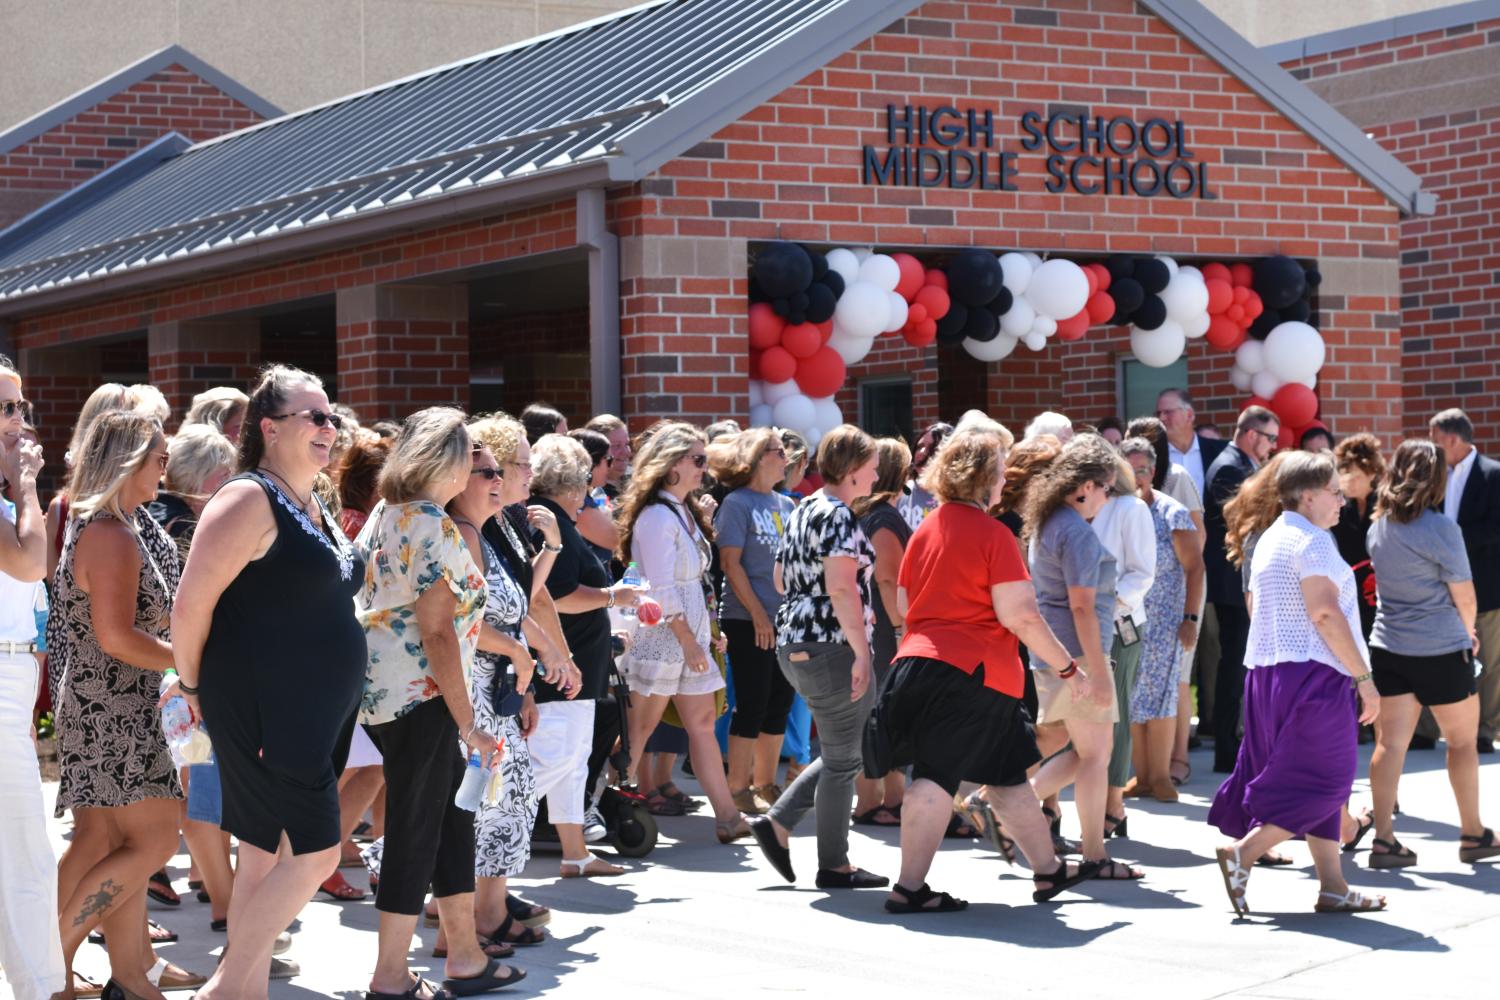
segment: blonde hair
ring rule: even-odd
[[[153,449],[164,437],[161,426],[152,416],[133,410],[111,410],[101,414],[92,422],[75,458],[68,489],[70,518],[86,518],[100,511],[106,512],[134,530],[134,518],[120,504],[120,493],[127,481],[139,471]]]
[[[187,415],[184,419],[182,427],[201,425],[209,426],[222,433],[225,425],[237,411],[243,415],[249,404],[249,396],[237,388],[220,386],[208,389],[194,396]]]
[[[167,400],[160,390],[153,385],[147,384],[135,384],[127,388],[133,408],[154,418],[164,426],[170,420],[171,410]]]
[[[817,454],[817,465],[819,473],[826,483],[837,485],[871,459],[877,453],[874,439],[864,431],[850,424],[841,424],[828,432],[819,443]]]
[[[166,489],[180,495],[196,497],[203,493],[204,483],[221,469],[233,470],[237,449],[221,432],[206,424],[192,424],[183,426],[169,442],[169,455],[164,479]]]
[[[1061,444],[1054,435],[1044,434],[1015,445],[1008,453],[1005,468],[1005,481],[999,506],[1002,511],[1019,513],[1027,488],[1034,477],[1049,465],[1060,454]]]
[[[781,445],[780,435],[775,428],[757,427],[734,434],[722,436],[710,443],[707,448],[710,470],[724,489],[730,491],[747,486],[751,483],[761,460],[773,444]]]
[[[453,473],[461,464],[467,471],[471,450],[471,440],[465,425],[465,414],[453,407],[432,407],[415,412],[405,420],[393,443],[379,476],[379,493],[387,503],[408,503],[445,475]]]
[[[654,426],[649,436],[640,445],[636,453],[634,474],[622,498],[618,517],[621,535],[619,553],[622,560],[628,562],[635,525],[644,509],[651,504],[663,502],[658,494],[666,485],[675,465],[690,452],[695,443],[707,443],[703,431],[689,423],[673,421]],[[708,539],[713,538],[712,525],[698,504],[684,505]]]
[[[1225,545],[1227,558],[1237,566],[1242,566],[1246,557],[1249,539],[1266,531],[1282,513],[1282,508],[1277,482],[1278,474],[1291,452],[1278,452],[1264,465],[1245,480],[1233,497],[1223,505],[1223,515],[1226,527]]]
[[[850,506],[858,516],[863,516],[881,503],[892,503],[902,494],[911,467],[911,451],[905,441],[896,437],[883,437],[876,439],[877,455],[877,477],[870,495],[856,498]]]
[[[66,451],[65,460],[70,466],[82,449],[84,439],[92,426],[103,414],[113,411],[131,409],[133,405],[130,390],[124,385],[117,383],[104,383],[95,389],[81,407]]]
[[[526,439],[526,430],[520,422],[502,413],[496,413],[471,421],[468,426],[472,440],[490,450],[497,463],[513,462],[520,442]]]
[[[603,434],[607,437],[616,430],[625,430],[626,426],[622,419],[612,414],[599,414],[588,421],[584,428]]]
[[[587,489],[591,478],[593,465],[584,446],[575,439],[563,434],[549,434],[541,436],[532,446],[531,458],[532,470],[531,491],[535,494],[554,498],[568,492]]]
[[[988,507],[991,495],[1002,477],[1007,446],[1006,438],[981,424],[975,424],[966,428],[962,427],[946,437],[939,449],[923,470],[920,481],[922,487],[943,502],[968,501]]]

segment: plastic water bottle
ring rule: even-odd
[[[480,808],[489,776],[478,752],[470,752],[463,780],[454,800],[457,807],[466,811],[475,812]]]
[[[193,719],[190,708],[181,696],[173,696],[162,708],[162,731],[175,766],[180,768],[188,765],[208,763],[212,758],[212,746],[207,734]],[[163,675],[159,690],[163,693],[177,678],[176,670],[167,670]]]
[[[645,580],[636,562],[630,562],[621,581],[623,585],[634,587],[641,587],[645,586]],[[636,618],[635,608],[622,605],[619,609],[621,616],[628,618]]]

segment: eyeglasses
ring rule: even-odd
[[[508,461],[501,464],[513,466],[524,471],[529,474],[533,468],[530,462],[524,462]]]
[[[1276,442],[1278,435],[1270,433],[1262,429],[1254,428],[1250,428],[1251,433],[1256,434],[1272,444]]]
[[[784,449],[780,448],[768,448],[765,453],[772,455],[784,460],[786,457],[786,453]]]
[[[20,399],[16,400],[7,400],[0,404],[0,413],[6,418],[12,418],[19,412],[23,418],[29,419],[32,411],[32,404],[29,400]]]
[[[493,468],[477,468],[471,470],[471,476],[479,476],[488,481],[492,481],[498,479],[503,479],[503,475],[500,470]]]
[[[318,428],[330,425],[336,430],[340,430],[343,426],[344,418],[334,413],[328,413],[316,408],[269,416],[273,420],[283,420],[293,416],[303,416],[309,419]]]

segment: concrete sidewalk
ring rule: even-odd
[[[971,901],[965,913],[896,918],[882,912],[883,891],[830,894],[810,887],[815,861],[810,820],[792,850],[802,881],[789,887],[765,865],[750,842],[720,847],[709,815],[662,819],[663,844],[621,879],[557,881],[558,854],[539,853],[516,886],[525,896],[555,909],[548,944],[518,951],[515,960],[530,976],[509,994],[611,997],[900,996],[1204,997],[1323,998],[1348,992],[1370,997],[1471,997],[1491,994],[1496,978],[1485,957],[1490,936],[1500,930],[1500,867],[1458,862],[1456,817],[1440,750],[1412,753],[1402,785],[1398,836],[1421,856],[1417,868],[1377,873],[1363,867],[1367,852],[1344,856],[1351,885],[1390,896],[1390,910],[1376,915],[1314,915],[1317,888],[1305,846],[1289,844],[1296,868],[1254,871],[1248,890],[1254,916],[1234,921],[1211,853],[1221,836],[1203,823],[1216,784],[1209,752],[1194,753],[1194,774],[1179,804],[1131,803],[1131,839],[1110,841],[1113,855],[1145,867],[1142,883],[1091,883],[1044,906],[1031,904],[1029,875],[976,842],[946,841],[929,883]],[[336,904],[325,899],[308,904],[296,926],[292,952],[304,971],[296,980],[271,984],[273,1000],[315,996],[361,997],[374,961],[376,914],[370,902]],[[152,916],[183,937],[161,952],[183,967],[207,972],[224,938],[208,931],[209,908],[188,896],[177,910],[152,905]],[[852,860],[868,869],[894,877],[899,859],[896,831],[860,827],[852,836]],[[1480,768],[1487,821],[1500,826],[1500,760]],[[413,968],[439,980],[442,966],[428,957],[435,931],[424,929],[412,946]],[[103,949],[85,944],[78,970],[99,980],[108,974]],[[186,857],[178,856],[173,872],[177,888],[186,893]],[[1363,779],[1353,795],[1357,808],[1370,801]],[[68,827],[54,824],[60,851]],[[345,872],[361,886],[363,873]]]

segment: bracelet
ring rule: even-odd
[[[560,554],[563,550],[562,544],[554,545],[544,542],[543,547],[544,551],[553,554]]]
[[[178,681],[178,688],[180,693],[191,696],[197,696],[200,691],[198,687],[189,686],[186,682],[182,680],[179,674]]]
[[[1065,680],[1073,676],[1078,673],[1078,665],[1076,659],[1070,659],[1069,664],[1063,670],[1058,672],[1059,679]]]
[[[1364,674],[1353,677],[1353,681],[1356,685],[1372,679],[1372,672],[1366,671]]]
[[[606,609],[611,609],[615,607],[616,603],[616,593],[613,587],[604,589],[607,595],[607,602],[605,606]]]
[[[1200,622],[1200,616],[1197,614],[1184,613],[1184,620],[1196,623]]]

